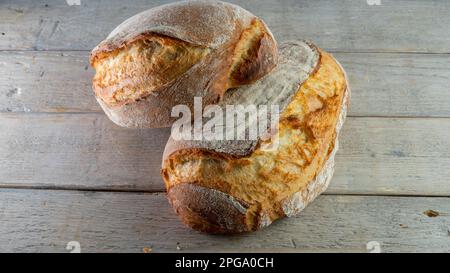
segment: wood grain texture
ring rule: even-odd
[[[297,38],[311,39],[326,49],[335,51],[410,52],[435,52],[446,53],[450,52],[450,37],[448,33],[450,3],[446,0],[425,1],[417,0],[382,0],[380,6],[368,5],[366,1],[345,0],[341,1],[328,1],[324,0],[312,1],[284,0],[274,4],[272,0],[230,0],[230,2],[240,5],[264,19],[280,41]],[[91,1],[81,0],[81,6],[68,6],[65,1],[47,1],[5,0],[0,3],[1,32],[5,34],[0,36],[0,49],[9,50],[90,50],[105,37],[116,26],[127,18],[141,11],[172,1],[164,0],[136,0],[132,1],[106,0]]]
[[[339,53],[334,55],[340,61],[347,71],[352,89],[352,103],[350,109],[350,116],[427,116],[450,117],[450,98],[448,94],[450,90],[450,73],[450,55],[442,54],[376,54],[354,53]],[[0,111],[5,112],[97,112],[101,111],[93,95],[91,81],[94,73],[88,63],[88,52],[0,52],[0,72],[3,76],[0,80]]]
[[[329,193],[345,193],[395,195],[399,194],[416,195],[450,196],[450,190],[449,183],[450,171],[448,167],[450,163],[450,119],[394,118],[350,118],[344,126],[341,138],[341,149],[336,158],[337,169]]]
[[[164,186],[159,174],[161,159],[164,147],[171,129],[133,130],[125,129],[115,126],[103,114],[9,114],[3,113],[0,118],[0,187],[25,187],[146,191],[164,191]],[[450,161],[450,119],[366,118],[349,118],[344,127],[341,138],[341,148],[337,156],[337,170],[328,193],[354,194],[421,195],[450,196],[450,186],[448,182]]]
[[[90,112],[94,111],[99,112],[100,108],[94,98],[91,81],[94,73],[90,67],[88,58],[89,52],[0,52],[0,73],[2,77],[0,80],[0,111],[7,112]]]
[[[165,130],[128,130],[114,125],[102,114],[81,114],[77,115],[67,114],[2,114],[0,118],[0,178],[3,185],[12,186],[21,186],[33,184],[38,187],[89,188],[123,190],[131,190],[140,189],[153,190],[162,188],[159,174],[162,152],[171,131]]]
[[[81,252],[142,252],[144,247],[151,248],[153,252],[192,252],[205,251],[236,252],[240,251],[255,252],[265,251],[274,252],[367,252],[367,243],[371,241],[379,241],[382,252],[426,252],[430,251],[450,252],[450,238],[448,229],[450,225],[450,203],[448,198],[372,197],[362,196],[322,196],[300,215],[293,218],[283,219],[263,230],[255,233],[236,236],[213,236],[198,233],[184,227],[170,208],[164,194],[110,193],[25,190],[0,190],[0,238],[0,252],[68,252],[64,249],[69,241],[78,241],[81,245]],[[424,211],[430,209],[440,212],[440,216],[433,218],[424,215]]]
[[[450,55],[432,54],[360,54],[334,54],[346,70],[352,91],[352,98],[350,110],[350,116],[393,116],[414,117],[418,116],[437,117],[450,117],[450,111],[450,84]]]

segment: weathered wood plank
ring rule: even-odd
[[[351,0],[337,1],[307,1],[289,0],[279,1],[275,4],[270,0],[229,0],[232,2],[241,5],[264,19],[272,30],[279,41],[296,38],[304,38],[313,40],[326,49],[338,51],[354,51],[437,52],[446,53],[450,52],[450,37],[448,33],[450,3],[446,0],[427,1],[423,0],[381,0],[381,5],[369,5],[366,0],[356,1]],[[0,49],[25,50],[29,49],[46,50],[90,50],[116,26],[127,18],[143,10],[173,1],[165,0],[137,0],[133,1],[107,0],[90,1],[82,0],[80,6],[70,6],[64,1],[45,1],[5,0],[0,3],[0,27],[2,33],[0,37]]]
[[[101,111],[93,95],[91,84],[93,74],[88,61],[88,52],[21,52],[17,53],[3,52],[0,55],[0,86],[0,111],[7,112],[82,112]]]
[[[450,91],[450,55],[428,54],[334,54],[347,71],[352,91],[352,98],[350,110],[350,115],[355,116],[421,116],[450,117],[450,99],[448,95]]]
[[[127,130],[114,125],[105,117],[99,114],[82,114],[78,115],[64,114],[28,114],[24,115],[4,114],[0,116],[0,178],[2,185],[15,186],[30,185],[34,184],[39,187],[99,188],[105,188],[119,190],[123,189],[130,190],[138,189],[153,190],[162,188],[161,180],[159,174],[162,153],[170,132],[166,130]]]
[[[369,54],[359,53],[353,54],[341,53],[335,55],[347,70],[352,88],[352,103],[350,111],[351,116],[428,116],[450,117],[450,98],[448,94],[450,90],[450,55],[444,54]],[[88,63],[88,52],[0,52],[0,111],[21,112],[25,111],[40,112],[96,112],[101,111],[94,98],[91,89],[91,81],[93,72]]]
[[[160,162],[166,141],[170,133],[170,129],[138,130],[131,130],[120,128],[114,125],[102,114],[5,114],[0,114],[0,183],[1,187],[39,187],[48,188],[162,191],[164,187],[159,174]],[[358,194],[419,195],[450,196],[450,168],[450,119],[364,118],[349,118],[341,137],[341,149],[338,154],[336,174],[328,193]]]
[[[214,236],[197,233],[184,227],[172,211],[163,194],[112,193],[23,190],[0,190],[0,252],[67,252],[66,246],[69,241],[79,241],[82,252],[141,252],[144,247],[151,248],[153,252],[202,251],[235,252],[239,251],[258,252],[262,251],[291,252],[367,252],[367,242],[378,241],[382,252],[450,252],[450,238],[448,234],[450,225],[450,203],[448,198],[372,197],[362,196],[322,196],[308,207],[301,215],[293,218],[280,220],[268,228],[257,233],[234,236]],[[430,209],[440,212],[440,216],[433,218],[426,216],[423,212]]]
[[[449,178],[450,174],[450,145],[450,119],[446,119],[370,118],[350,118],[344,126],[340,144],[342,148],[338,154],[336,174],[329,193],[356,193],[394,195],[398,194],[419,195],[450,196]]]

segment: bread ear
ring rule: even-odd
[[[252,83],[266,75],[277,65],[277,44],[270,31],[263,21],[242,8],[228,3],[209,1],[185,1],[162,6],[141,13],[127,20],[119,26],[91,52],[91,64],[97,70],[93,82],[93,89],[99,103],[111,119],[120,126],[138,128],[168,127],[175,121],[171,116],[172,107],[180,104],[189,106],[192,110],[194,97],[202,97],[205,105],[217,103],[228,89]]]

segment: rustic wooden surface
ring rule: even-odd
[[[156,192],[165,190],[159,173],[163,150],[171,129],[132,130],[121,128],[112,124],[106,116],[100,113],[68,114],[43,113],[37,114],[3,113],[0,117],[0,162],[3,166],[0,170],[0,177],[8,179],[0,181],[0,187],[112,190]],[[450,167],[450,119],[414,118],[371,118],[349,117],[344,127],[340,142],[341,149],[337,156],[336,174],[327,193],[334,194],[430,195],[435,196],[450,196]]]
[[[348,73],[352,86],[352,106],[350,110],[350,116],[397,116],[450,117],[450,95],[448,97],[450,76],[450,54],[385,54],[363,53],[334,53],[335,57],[342,63]],[[88,61],[89,52],[85,51],[80,52],[46,51],[18,52],[0,51],[0,73],[6,80],[0,81],[0,112],[100,112],[100,108],[92,95],[91,86],[91,81],[94,71],[90,67]]]
[[[448,251],[450,240],[449,232],[450,214],[446,213],[434,218],[427,216],[424,212],[431,209],[442,212],[450,210],[450,203],[447,198],[425,197],[418,198],[404,197],[360,196],[322,196],[298,216],[276,222],[271,227],[255,233],[236,236],[216,236],[200,234],[185,228],[167,205],[167,201],[163,193],[144,194],[138,193],[83,192],[41,190],[0,190],[0,206],[2,225],[0,232],[0,251],[12,251],[43,252],[47,251],[64,252],[68,241],[78,241],[81,245],[81,252],[99,251],[104,252],[142,252],[143,248],[151,248],[153,252],[171,252],[184,251],[188,252],[219,251],[235,252],[239,251],[252,252],[272,251],[281,252],[365,252],[368,242],[375,241],[380,243],[381,250],[385,252],[409,251]]]
[[[336,174],[328,191],[298,217],[282,220],[261,232],[230,237],[199,234],[183,227],[171,210],[164,196],[159,170],[162,151],[169,133],[169,129],[129,130],[114,126],[100,110],[92,95],[90,82],[93,72],[88,63],[89,51],[119,23],[135,13],[169,1],[131,1],[81,0],[81,6],[70,6],[63,0],[44,1],[4,0],[0,2],[0,251],[49,252],[67,252],[66,246],[69,241],[80,241],[82,252],[141,252],[146,246],[155,252],[176,251],[197,251],[367,252],[367,242],[376,241],[385,252],[450,252],[450,36],[448,31],[450,4],[447,0],[424,1],[395,1],[381,0],[381,5],[369,6],[366,0],[327,1],[261,0],[233,1],[265,19],[279,41],[300,38],[310,39],[334,54],[348,72],[353,93],[350,115],[341,137],[341,149],[338,154]],[[428,210],[439,211],[439,216],[431,218],[423,213]]]
[[[271,0],[229,0],[232,2],[250,10],[265,20],[278,40],[283,40],[300,38],[313,40],[325,49],[335,51],[356,52],[405,52],[448,53],[450,49],[450,37],[448,33],[450,7],[447,0],[381,0],[382,5],[369,6],[366,0],[341,0],[337,1],[321,0],[310,1],[282,0],[275,3]],[[128,17],[148,8],[174,1],[162,0],[135,0],[131,1],[113,0],[81,0],[81,6],[68,6],[65,0],[3,0],[1,4],[0,18],[2,18],[5,34],[0,43],[0,48],[8,50],[90,50],[107,34],[116,26]]]

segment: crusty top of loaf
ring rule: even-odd
[[[299,88],[302,83],[308,79],[310,75],[314,72],[319,62],[320,56],[318,49],[313,45],[305,41],[293,41],[284,43],[280,47],[279,58],[279,62],[276,68],[267,76],[251,85],[245,86],[226,92],[222,101],[218,104],[223,110],[225,114],[226,105],[241,105],[245,107],[252,105],[258,106],[267,105],[269,110],[271,105],[277,105],[282,112]],[[163,160],[176,151],[187,149],[202,149],[217,153],[226,154],[227,156],[240,157],[246,156],[252,153],[258,145],[259,141],[267,132],[271,128],[268,122],[266,131],[260,130],[256,139],[248,140],[195,141],[175,141],[173,137],[170,138],[167,145],[164,153]],[[240,126],[237,122],[234,127],[236,132],[240,129],[247,130],[250,128],[257,128],[259,119],[265,117],[259,116],[258,119],[249,120],[244,126]]]
[[[154,8],[130,18],[118,27],[91,52],[91,64],[97,70],[93,80],[93,89],[100,104],[112,121],[121,126],[136,128],[149,128],[170,126],[175,119],[170,115],[173,107],[181,104],[193,108],[194,97],[202,97],[205,105],[218,103],[228,89],[253,83],[269,73],[276,65],[278,61],[277,43],[264,22],[247,11],[235,5],[214,1],[185,1]]]
[[[132,42],[146,34],[154,33],[174,38],[196,45],[212,48],[217,48],[228,42],[235,33],[236,28],[249,25],[255,16],[241,7],[228,3],[217,1],[193,0],[172,3],[160,6],[140,13],[126,20],[110,33],[108,37],[93,50],[91,60],[95,58],[99,53],[112,51]]]

